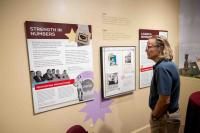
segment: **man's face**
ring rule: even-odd
[[[52,73],[55,74],[55,69],[52,69]]]
[[[56,74],[59,74],[59,70],[56,70]]]
[[[41,76],[41,72],[39,71],[37,71],[36,74],[38,77]]]
[[[154,39],[149,39],[147,43],[146,51],[147,53],[148,59],[151,59],[155,61],[158,57],[160,53],[159,49],[156,45],[156,40]]]
[[[51,70],[49,68],[47,71],[47,74],[51,74]]]
[[[32,78],[33,77],[35,76],[35,72],[33,70],[31,73]]]

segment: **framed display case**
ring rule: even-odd
[[[135,56],[136,50],[135,46],[107,46],[105,47],[100,47],[101,68],[101,82],[103,91],[102,95],[104,99],[121,95],[131,93],[135,90],[135,81],[136,75],[135,71],[136,69],[135,64],[136,60]]]

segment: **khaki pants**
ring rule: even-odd
[[[154,120],[150,119],[151,133],[178,133],[180,125],[180,122],[179,111],[169,114],[167,113],[162,116],[162,117],[157,120]]]

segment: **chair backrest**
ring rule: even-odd
[[[70,127],[67,131],[66,133],[89,133],[80,125],[75,125],[71,127]]]

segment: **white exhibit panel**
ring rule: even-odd
[[[134,46],[119,46],[113,47],[109,46],[111,47],[102,47],[100,48],[101,54],[101,70],[102,74],[101,74],[103,94],[103,98],[108,98],[129,93],[132,93],[135,89],[135,81],[136,75],[135,71],[136,69],[135,64],[136,66],[135,59],[136,59],[135,55],[136,50]]]
[[[168,36],[168,32],[164,30],[155,30],[143,29],[139,29],[139,51],[140,55],[139,53],[140,59],[140,65],[139,74],[140,78],[139,82],[140,80],[139,88],[142,88],[149,87],[151,83],[151,81],[153,74],[153,66],[155,63],[155,62],[149,59],[148,59],[147,55],[146,50],[148,39],[152,37],[153,36],[157,36],[155,35],[162,36],[163,36],[167,38]]]
[[[91,25],[66,24],[60,23],[39,22],[28,21],[27,20],[25,24],[26,28],[26,34],[29,59],[30,73],[32,92],[34,108],[34,113],[38,113],[62,107],[69,105],[74,104],[93,99],[93,90],[94,86],[93,77],[93,60],[91,30]]]

